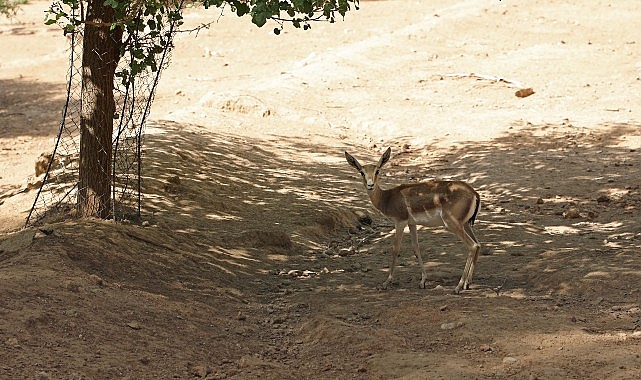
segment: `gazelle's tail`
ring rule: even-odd
[[[480,198],[477,194],[476,199],[476,204],[474,212],[470,219],[469,219],[467,223],[469,223],[470,226],[473,226],[478,213],[480,208]]]

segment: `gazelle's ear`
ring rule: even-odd
[[[391,147],[387,147],[389,148],[384,152],[379,161],[378,166],[379,168],[383,166],[385,163],[389,161],[391,154]]]
[[[345,152],[345,156],[348,163],[359,171],[362,171],[362,168],[359,162],[352,156],[349,153]]]

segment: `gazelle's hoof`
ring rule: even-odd
[[[387,280],[383,282],[380,286],[377,286],[377,289],[382,290],[386,290],[391,287],[390,286],[390,285],[397,284],[398,282],[393,280],[393,279],[388,278]]]
[[[419,284],[419,286],[421,289],[425,289],[426,285],[425,286],[426,280],[421,280]]]
[[[461,291],[462,290],[468,290],[470,289],[469,284],[458,284],[454,291],[455,294],[459,294]]]

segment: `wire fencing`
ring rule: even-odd
[[[97,147],[100,151],[111,152],[110,173],[100,173],[111,182],[110,220],[136,220],[140,218],[142,195],[141,191],[143,142],[145,122],[155,95],[155,90],[161,73],[169,64],[178,21],[167,18],[161,33],[152,34],[142,31],[123,35],[122,40],[142,47],[149,46],[162,46],[163,48],[155,53],[156,67],[148,67],[142,71],[136,70],[136,74],[124,82],[118,76],[114,81],[115,118],[111,142],[112,147]],[[63,108],[59,131],[52,153],[44,157],[48,161],[40,187],[26,221],[26,225],[31,225],[65,219],[74,215],[77,209],[79,190],[79,169],[81,125],[80,118],[82,107],[95,107],[100,110],[102,104],[95,104],[96,95],[84,93],[82,73],[83,41],[83,29],[80,25],[74,31],[67,34],[70,42],[69,55],[69,67],[67,75],[67,97]],[[132,66],[137,64],[137,60],[130,51],[120,58],[116,72],[123,71],[134,72]]]

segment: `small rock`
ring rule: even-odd
[[[35,374],[35,380],[47,380],[49,379],[49,375],[46,372],[42,371]]]
[[[515,92],[515,96],[522,98],[528,97],[529,96],[535,93],[533,89],[531,88],[522,88],[524,89],[520,89]]]
[[[59,165],[59,161],[57,158],[53,160],[51,154],[42,153],[38,158],[35,163],[35,171],[36,177],[38,177],[46,172],[49,167],[50,163],[53,168]]]
[[[286,319],[282,317],[277,317],[271,320],[272,324],[276,325],[280,325],[286,322]]]
[[[97,275],[93,274],[92,273],[89,277],[90,282],[100,287],[104,287],[107,285],[103,279]]]
[[[544,200],[540,197],[538,199],[537,197],[536,204],[544,204]]]
[[[193,376],[200,378],[204,378],[208,375],[212,373],[212,369],[207,366],[201,365],[197,365],[192,368],[192,372]]]
[[[571,207],[563,213],[563,217],[566,219],[576,219],[580,217],[580,214],[578,210],[574,207]]]
[[[138,322],[136,321],[132,321],[128,323],[127,322],[127,326],[134,330],[140,330],[142,329],[142,325]]]
[[[480,350],[483,352],[491,352],[493,351],[492,347],[488,344],[483,344],[480,346]]]
[[[460,321],[456,322],[444,323],[440,326],[442,330],[451,330],[462,327],[464,324],[463,322]]]
[[[27,191],[35,190],[40,188],[41,185],[42,187],[42,181],[37,181],[35,182],[31,182],[27,183]]]
[[[14,337],[10,337],[12,338],[8,338],[5,342],[6,345],[14,348],[19,347],[18,339]]]
[[[513,357],[507,356],[502,360],[503,364],[510,365],[515,363],[519,360]]]
[[[601,195],[597,198],[597,202],[600,203],[607,203],[611,201],[611,198],[609,196],[605,195]]]

